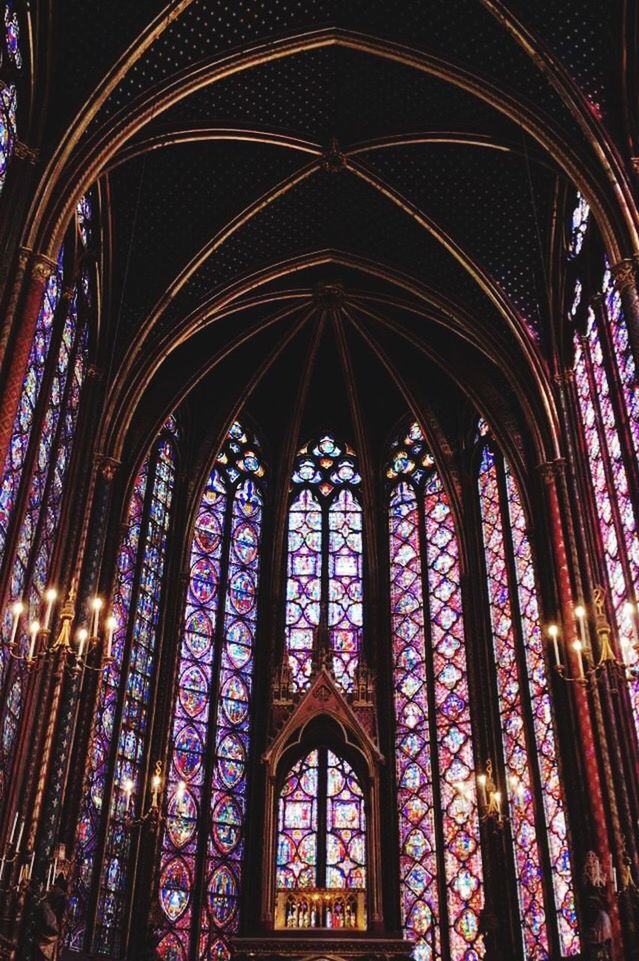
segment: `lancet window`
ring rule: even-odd
[[[361,647],[363,618],[362,515],[359,490],[361,481],[356,464],[355,452],[347,445],[339,443],[328,434],[313,442],[305,445],[298,454],[292,478],[292,488],[288,519],[288,554],[286,620],[286,646],[293,690],[306,688],[311,673],[314,639],[324,609],[329,633],[333,674],[344,691],[352,690]]]
[[[15,637],[22,654],[28,644],[29,622],[38,619],[47,586],[53,579],[54,546],[63,508],[65,491],[80,408],[81,394],[86,372],[88,333],[86,305],[76,283],[68,285],[64,297],[61,292],[66,278],[63,249],[46,286],[42,306],[39,312],[9,449],[0,482],[0,560],[5,582],[5,613],[0,628],[6,642],[11,631],[14,605],[22,605],[23,611]],[[3,694],[1,768],[6,774],[11,768],[22,707],[26,668],[23,662],[10,660],[4,644],[0,656],[0,688]]]
[[[336,891],[341,890],[365,891],[367,862],[365,800],[359,780],[350,763],[325,746],[320,746],[298,760],[287,774],[279,796],[276,883],[278,890]],[[357,919],[356,901],[350,910],[348,900],[327,899],[321,896],[316,899],[283,901],[289,910],[295,909],[295,918],[286,915],[285,922],[287,927],[355,927]]]
[[[139,813],[144,779],[154,677],[176,469],[176,423],[170,417],[136,475],[126,514],[126,529],[118,551],[111,607],[118,626],[113,639],[112,660],[104,672],[97,706],[87,778],[75,852],[76,868],[71,905],[70,944],[82,948],[92,892],[97,892],[97,922],[93,943],[100,954],[117,955],[124,926],[131,846],[130,818]]]
[[[577,272],[569,316],[574,319],[580,306],[586,314],[585,332],[574,334],[574,366],[576,393],[596,509],[596,523],[599,529],[601,553],[604,559],[610,607],[617,628],[623,660],[631,667],[639,667],[639,650],[636,644],[637,604],[636,586],[639,581],[639,544],[638,507],[631,494],[630,473],[639,456],[639,397],[636,386],[636,368],[620,294],[614,284],[608,262],[603,260],[601,296],[594,298],[591,306],[581,305],[583,283]],[[633,674],[628,685],[637,733],[639,738],[639,677]],[[571,237],[568,254],[573,260],[577,253],[575,239]],[[585,203],[580,196],[576,210],[583,208]],[[587,205],[581,219],[588,223]]]
[[[507,463],[492,447],[483,430],[478,486],[486,575],[486,591],[491,620],[505,783],[504,801],[510,821],[524,955],[529,960],[549,957],[555,930],[564,957],[580,952],[575,909],[573,878],[550,697],[544,653],[532,550],[518,486]],[[544,877],[552,879],[552,891],[544,883]]]
[[[458,540],[451,505],[419,426],[414,423],[395,442],[387,472],[389,491],[390,583],[396,726],[396,774],[399,811],[401,904],[405,935],[415,941],[415,958],[424,961],[449,956],[456,959],[482,955],[479,931],[483,879],[461,589]]]
[[[162,840],[158,898],[164,920],[157,954],[168,961],[186,961],[194,944],[204,957],[221,960],[229,957],[228,938],[238,927],[247,804],[247,773],[251,740],[250,713],[253,680],[265,466],[257,442],[237,422],[232,425],[207,480],[197,512],[191,548],[190,567],[173,718],[167,792],[167,821]]]

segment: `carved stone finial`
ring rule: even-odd
[[[610,644],[610,625],[606,616],[605,609],[605,601],[606,591],[604,587],[600,586],[596,586],[593,591],[593,603],[595,611],[595,623],[597,632],[600,642],[601,653],[600,654],[600,661],[614,661],[615,657]]]

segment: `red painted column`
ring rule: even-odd
[[[34,255],[21,308],[17,315],[15,335],[12,340],[5,366],[2,391],[0,397],[0,471],[5,467],[14,424],[19,405],[30,352],[47,281],[56,266],[54,261],[43,255]]]
[[[573,684],[579,725],[579,731],[588,781],[587,791],[592,811],[593,825],[598,856],[604,871],[608,873],[611,862],[611,851],[594,735],[586,689],[578,684]],[[554,471],[547,471],[544,477],[548,494],[553,543],[557,570],[559,595],[567,660],[573,677],[578,676],[579,666],[573,644],[578,640],[568,562]],[[609,881],[609,910],[613,932],[614,956],[619,961],[623,958],[623,939],[617,901]]]

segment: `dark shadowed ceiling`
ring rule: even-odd
[[[575,193],[568,174],[573,167],[596,180],[596,156],[588,122],[604,125],[611,138],[624,136],[623,79],[616,54],[624,42],[623,5],[592,0],[188,0],[170,3],[69,0],[52,8],[54,61],[43,154],[65,146],[70,191],[95,157],[108,252],[101,355],[112,376],[110,443],[135,449],[173,405],[181,403],[196,446],[214,445],[231,417],[244,408],[263,433],[274,460],[282,456],[288,436],[331,427],[381,457],[388,433],[409,408],[455,447],[477,406],[509,431],[542,414],[539,380],[551,372],[547,359],[562,330],[557,266]]]

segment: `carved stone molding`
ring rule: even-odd
[[[44,254],[38,253],[34,253],[32,256],[31,277],[35,280],[45,283],[53,273],[57,266],[56,262]]]
[[[102,477],[108,482],[113,481],[120,465],[120,461],[114,458],[107,456],[100,456],[98,462],[98,468]]]
[[[626,258],[611,266],[611,272],[617,288],[620,292],[627,288],[634,288],[636,283],[636,262],[631,258]]]

